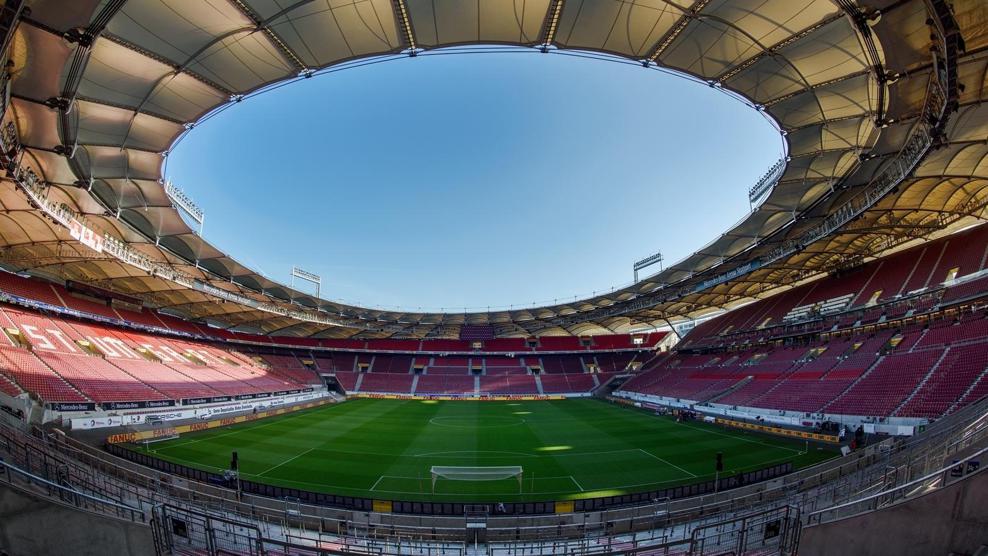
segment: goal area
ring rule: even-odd
[[[499,481],[516,478],[518,483],[519,493],[522,493],[523,475],[523,468],[519,466],[497,466],[475,467],[447,466],[433,466],[431,469],[432,491],[435,495],[437,481],[441,479],[453,481]]]

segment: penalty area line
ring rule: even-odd
[[[693,426],[683,422],[678,424],[692,429],[730,438],[733,439],[761,445],[777,449],[786,450],[798,454],[802,451],[790,447],[763,442],[758,440],[739,435],[733,435],[713,430]],[[742,430],[742,433],[747,432]]]
[[[697,475],[678,466],[643,449],[639,449],[640,451],[649,456],[688,475],[692,478],[697,478]]]
[[[258,474],[253,476],[260,477],[267,473],[287,464],[315,450],[317,448],[311,448],[303,452],[276,465],[269,468]]]

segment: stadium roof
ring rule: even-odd
[[[204,0],[190,3],[176,0],[29,0],[12,43],[12,119],[26,152],[21,163],[40,177],[39,185],[17,188],[9,177],[0,189],[0,261],[9,267],[88,283],[142,298],[149,304],[226,327],[244,327],[282,335],[456,337],[460,324],[492,325],[499,336],[625,332],[727,307],[877,254],[912,240],[953,229],[984,213],[988,175],[988,107],[984,106],[988,68],[988,6],[981,0],[953,0],[952,10],[939,0],[634,0]],[[759,209],[688,258],[632,286],[592,298],[552,306],[485,313],[410,313],[351,306],[318,299],[267,279],[205,241],[182,218],[160,181],[165,156],[176,139],[214,110],[277,83],[376,56],[427,55],[437,48],[491,44],[555,51],[606,53],[647,67],[676,70],[740,95],[772,117],[784,132],[790,156],[780,180]],[[74,222],[97,233],[100,254],[74,240],[67,226]]]

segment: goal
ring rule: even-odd
[[[174,427],[166,427],[149,431],[151,434],[138,441],[144,447],[145,451],[148,451],[150,445],[159,442],[176,439],[180,437],[180,435]]]
[[[519,466],[468,467],[450,466],[433,466],[431,470],[432,486],[432,492],[435,493],[436,484],[439,479],[455,481],[499,481],[513,478],[517,478],[519,493],[522,493],[523,475],[523,468]]]

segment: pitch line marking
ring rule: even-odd
[[[203,435],[203,437],[159,448],[157,449],[162,451],[199,442],[206,440],[210,440],[249,431],[252,431],[289,420],[304,415],[310,415],[304,411],[300,411],[292,415],[288,415],[281,419],[275,419],[266,423],[258,424],[253,427],[242,427],[219,434],[213,435]],[[200,432],[207,432],[209,429],[201,431],[195,431],[187,434],[192,434]],[[246,424],[249,422],[244,422],[236,424]],[[221,429],[212,429],[216,431]]]
[[[569,457],[592,456],[614,454],[640,451],[640,449],[632,448],[626,448],[624,449],[591,452],[573,452],[553,453],[543,454],[548,457]]]
[[[166,456],[161,459],[166,461],[173,462],[181,462],[189,464],[193,467],[200,469],[214,469],[222,473],[226,468],[222,467],[217,467],[208,465],[193,461],[180,458],[173,456]],[[256,476],[255,475],[247,473],[239,473],[242,475]]]
[[[414,480],[423,479],[427,477],[423,477],[401,476],[395,475],[384,475],[383,477],[387,478],[409,480]],[[567,479],[573,477],[570,475],[566,475],[564,476],[550,476],[546,477],[538,476],[536,477],[536,481],[548,480],[561,479]],[[506,479],[498,479],[497,481],[513,479],[513,477],[510,477]],[[484,481],[481,479],[476,479],[476,481]],[[497,482],[495,481],[487,481],[490,482]]]
[[[572,475],[560,475],[553,477],[544,477],[540,475],[534,479],[537,481],[547,481],[551,479],[568,479],[572,477]],[[414,480],[423,479],[426,477],[407,477],[403,475],[384,475],[385,478],[390,479],[401,479]],[[514,477],[508,477],[508,479],[498,479],[495,481],[489,481],[487,482],[506,481],[509,479],[514,479]],[[483,479],[475,479],[475,481],[483,481]]]
[[[385,475],[381,475],[370,488],[368,492],[371,492],[375,490],[378,485],[385,477]]]
[[[578,487],[581,492],[584,492],[585,490],[579,482],[571,475],[569,477],[574,484]]]
[[[262,476],[267,473],[287,464],[315,450],[317,448],[311,448],[305,451],[266,470],[256,475],[258,477]]]
[[[428,452],[417,454],[402,454],[371,452],[321,446],[314,448],[314,451],[345,455],[361,455],[391,458],[410,458],[433,457],[442,457],[447,454],[509,454],[513,456],[532,458],[582,457],[635,452],[641,450],[636,448],[630,448],[592,452],[559,452],[535,454],[507,451],[458,451]]]
[[[763,445],[768,447],[786,450],[799,454],[804,453],[799,450],[783,446],[775,445],[743,437],[745,436],[734,436],[720,432],[696,427],[683,423],[679,423],[680,425],[697,430],[730,438],[744,441],[757,444]]]
[[[276,479],[284,483],[321,487],[325,489],[338,489],[342,491],[358,492],[362,490],[348,486],[327,484],[285,479]],[[603,490],[614,489],[623,489],[647,486],[657,486],[672,483],[680,483],[683,479],[670,479],[670,480],[622,485],[614,485],[600,488]],[[409,494],[414,495],[423,493],[416,491],[386,490],[375,490],[374,492],[394,494]],[[528,494],[572,494],[572,491],[535,491]],[[382,478],[417,479],[419,477],[407,477],[386,475],[380,477],[374,486],[376,487]],[[430,495],[438,497],[459,496],[470,496],[456,493],[436,493]],[[562,476],[558,477],[539,477],[535,480],[571,478],[571,476]],[[712,478],[716,474],[711,473],[697,476],[694,478]],[[766,461],[762,463],[772,463],[789,459],[789,457]],[[258,476],[250,473],[241,473],[242,476]],[[180,461],[192,462],[178,458],[170,458]],[[728,473],[736,471],[730,469]],[[215,468],[221,470],[223,468]]]
[[[413,454],[409,457],[437,457],[448,456],[452,454],[465,454],[465,457],[471,457],[475,454],[504,454],[513,456],[530,457],[540,457],[539,455],[508,451],[445,451],[441,452],[429,452],[417,454]]]
[[[463,429],[467,428],[471,429],[482,428],[504,428],[524,425],[528,422],[522,418],[516,418],[518,421],[503,421],[499,423],[495,422],[489,424],[479,425],[475,423],[458,424],[454,422],[450,423],[442,422],[443,419],[452,420],[461,419],[457,416],[440,416],[429,419],[428,423],[435,426]],[[498,416],[506,419],[510,418],[503,416]]]
[[[638,449],[643,453],[653,458],[682,472],[687,474],[692,478],[697,478],[697,475],[678,466],[643,449]]]
[[[201,438],[199,438],[180,443],[162,447],[157,449],[162,451],[184,446],[202,441],[215,439],[240,433],[249,430],[251,431],[274,424],[278,421],[272,421],[272,422],[260,425],[256,427],[248,429],[246,428],[240,428],[220,434],[212,435],[205,435]],[[204,431],[193,431],[196,432],[206,432]]]
[[[292,480],[280,480],[281,482],[302,485],[319,486],[325,488],[335,488],[344,491],[359,492],[363,489],[355,489],[352,487],[343,486]],[[617,485],[605,488],[608,489],[618,489],[645,486],[661,485],[680,481],[680,478],[671,480],[635,484],[631,485]],[[423,493],[417,491],[391,490],[381,490],[375,489],[374,492],[382,493],[401,494],[410,494],[415,495]],[[572,491],[545,491],[537,490],[530,494],[572,494]],[[471,496],[457,493],[435,493],[429,495],[438,497],[445,496]],[[385,475],[380,477],[375,486],[384,478],[405,478],[405,477]],[[561,476],[559,477],[547,477],[543,479],[559,479],[568,478],[572,480],[571,476]],[[251,474],[243,473],[240,475],[253,476],[257,476]],[[410,476],[406,479],[412,479]],[[544,478],[537,478],[539,480]]]

